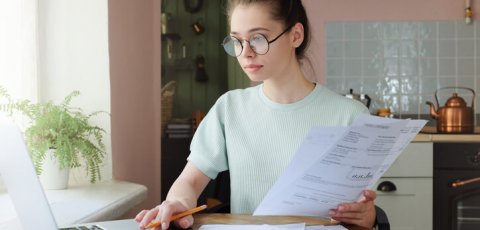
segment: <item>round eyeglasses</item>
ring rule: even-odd
[[[243,42],[248,42],[250,47],[256,54],[261,55],[266,54],[269,50],[269,45],[274,42],[289,30],[290,30],[292,26],[290,26],[272,40],[268,41],[266,37],[262,34],[255,34],[251,36],[249,40],[242,40],[232,36],[228,36],[223,39],[222,45],[227,54],[231,56],[236,57],[240,56],[244,48]]]

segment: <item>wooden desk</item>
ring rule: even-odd
[[[278,224],[301,223],[305,222],[307,226],[308,225],[331,225],[330,221],[326,219],[321,219],[310,217],[286,216],[254,216],[243,214],[198,214],[194,216],[195,220],[192,229],[195,230],[199,229],[201,225],[210,224]],[[369,229],[361,227],[355,226],[344,226],[351,230],[367,230]]]

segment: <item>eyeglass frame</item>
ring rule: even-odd
[[[260,33],[252,35],[248,40],[246,39],[240,39],[233,36],[230,36],[229,35],[224,38],[224,40],[221,45],[224,49],[224,50],[228,55],[233,57],[237,57],[241,55],[244,49],[244,42],[248,42],[248,44],[254,53],[258,55],[264,55],[268,53],[270,44],[274,42],[278,39],[284,34],[292,28],[295,24],[294,24],[290,26],[286,28],[286,29],[273,39],[269,41],[266,37],[266,36]],[[230,37],[231,40],[232,37],[240,41],[240,46],[241,44],[242,49],[238,55],[234,56],[230,54],[229,54],[225,48],[225,39],[227,38]],[[253,36],[256,36],[254,35],[259,35],[263,37],[267,42],[267,48],[266,52],[261,54],[259,53],[257,53],[256,49],[251,48],[251,47],[250,43]]]

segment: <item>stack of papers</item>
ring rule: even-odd
[[[334,209],[341,203],[350,203],[358,201],[362,196],[363,190],[372,188],[377,181],[385,172],[426,123],[426,120],[404,120],[365,115],[360,116],[350,127],[317,127],[312,129],[307,136],[289,165],[254,212],[254,215],[284,215],[307,216],[328,217],[329,210]]]
[[[200,227],[200,230],[346,230],[346,228],[340,225],[336,225],[326,226],[323,225],[319,226],[305,226],[305,223],[294,223],[296,224],[273,225],[231,225],[216,224],[210,225],[204,225]]]

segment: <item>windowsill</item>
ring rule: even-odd
[[[46,195],[48,199],[53,213],[57,222],[58,226],[63,226],[81,223],[105,221],[118,219],[129,210],[144,200],[147,194],[147,189],[145,186],[128,182],[112,180],[91,184],[71,186],[67,189],[63,190],[46,190]],[[4,191],[0,193],[0,227],[4,227],[6,223],[18,226],[15,210],[8,194]]]

